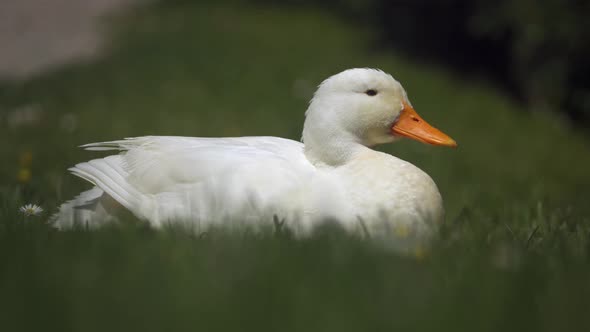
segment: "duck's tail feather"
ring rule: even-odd
[[[136,211],[142,200],[142,196],[127,180],[128,175],[124,168],[124,162],[121,155],[114,155],[99,159],[92,160],[88,162],[80,163],[69,169],[75,175],[94,184],[94,188],[81,194],[72,200],[62,204],[59,211],[52,219],[57,227],[66,227],[79,223],[90,226],[98,226],[103,223],[116,219],[114,211],[121,206],[132,212]],[[136,216],[142,219],[144,216]]]
[[[112,222],[116,220],[115,214],[118,204],[102,190],[96,186],[91,189],[83,192],[71,200],[66,202],[61,205],[58,212],[52,216],[50,220],[54,226],[60,229],[65,229],[77,226],[91,228],[95,228],[107,223]]]
[[[93,151],[109,151],[113,150],[126,151],[133,148],[140,146],[150,145],[150,142],[152,142],[152,136],[145,136],[143,137],[131,137],[120,140],[101,142],[85,144],[80,146],[82,148],[86,150]]]
[[[122,157],[118,154],[100,159],[96,159],[88,162],[81,163],[69,169],[73,174],[82,178],[94,184],[105,192],[115,200],[129,210],[134,211],[136,207],[140,205],[141,199],[141,194],[127,181],[128,173],[124,170]]]

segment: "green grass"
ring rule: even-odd
[[[590,329],[590,204],[590,156],[587,139],[546,114],[528,113],[481,80],[456,77],[441,69],[396,56],[397,50],[370,52],[375,33],[318,10],[287,8],[264,9],[235,6],[201,6],[183,1],[148,7],[108,21],[114,37],[109,55],[92,63],[76,65],[21,83],[0,85],[0,152],[0,329],[4,331],[31,330],[82,331],[129,330],[383,331],[388,330],[497,331],[501,330],[570,331]],[[270,234],[234,234],[218,231],[198,237],[175,230],[155,231],[136,223],[95,231],[56,232],[43,222],[56,207],[90,185],[66,174],[66,168],[100,154],[77,150],[79,144],[147,134],[201,136],[269,135],[299,139],[306,105],[319,81],[343,69],[360,66],[383,68],[403,83],[418,113],[459,141],[458,150],[435,148],[408,141],[380,147],[425,169],[440,187],[447,211],[447,223],[429,255],[422,259],[396,256],[329,228],[304,241]],[[10,126],[9,116],[27,104],[41,109],[37,123]],[[41,204],[48,211],[40,218],[22,218],[17,207],[30,202]],[[16,174],[25,167],[33,174],[29,182],[19,183]],[[30,152],[32,163],[21,159]]]

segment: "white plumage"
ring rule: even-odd
[[[426,237],[433,233],[443,216],[442,201],[436,186],[429,176],[411,164],[387,154],[371,150],[370,146],[394,141],[401,135],[440,145],[453,145],[454,141],[435,141],[416,131],[406,135],[401,130],[405,109],[411,108],[404,89],[389,75],[373,69],[351,69],[331,77],[320,85],[307,111],[303,134],[303,143],[275,137],[198,138],[192,137],[150,136],[83,145],[87,150],[119,150],[119,154],[78,164],[69,171],[97,186],[62,205],[55,219],[58,226],[66,227],[78,222],[95,226],[114,219],[113,207],[120,205],[155,226],[179,222],[203,232],[212,225],[240,226],[245,225],[257,227],[271,225],[274,216],[285,220],[289,226],[299,234],[306,234],[317,224],[328,219],[339,221],[346,229],[367,232],[376,236],[402,231]]]

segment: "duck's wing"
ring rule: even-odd
[[[117,201],[138,216],[156,223],[174,219],[193,219],[206,220],[234,218],[238,216],[253,217],[263,212],[270,213],[275,210],[290,213],[301,209],[300,203],[307,183],[316,171],[303,155],[303,144],[290,140],[273,137],[205,138],[159,136],[147,136],[116,141],[89,144],[82,146],[89,150],[121,150],[120,154],[79,164],[69,170],[75,174],[95,184]]]

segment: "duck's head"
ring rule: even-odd
[[[413,108],[402,85],[390,75],[380,70],[361,68],[347,70],[332,76],[321,83],[314,96],[307,111],[303,134],[303,140],[306,146],[306,150],[318,150],[318,146],[323,146],[333,145],[340,141],[337,145],[342,146],[353,142],[361,145],[368,146],[392,142],[404,137],[410,138],[424,143],[441,146],[456,147],[456,142],[451,138],[422,119]]]

